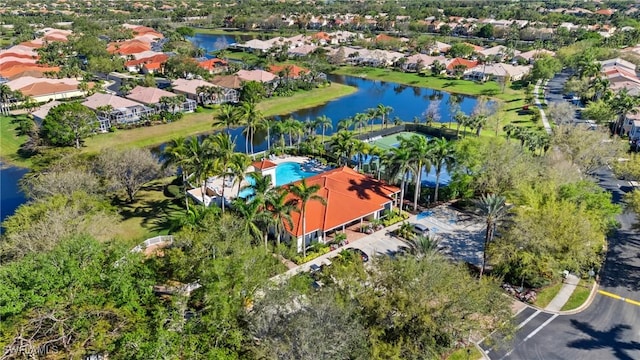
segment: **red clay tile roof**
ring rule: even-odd
[[[31,76],[38,77],[42,77],[44,72],[56,72],[60,71],[60,67],[47,67],[35,64],[18,64],[8,68],[0,70],[0,75],[11,80],[18,77],[23,76],[28,73]]]
[[[381,42],[386,42],[396,40],[396,38],[389,36],[385,34],[380,34],[376,36],[376,41]]]
[[[242,81],[239,76],[235,75],[221,75],[223,76],[218,76],[211,80],[211,83],[224,88],[233,89],[238,89],[242,88]]]
[[[330,40],[330,35],[325,32],[319,32],[312,35],[313,40],[314,39],[323,40]]]
[[[309,70],[295,65],[270,65],[267,70],[272,73],[279,76],[278,74],[282,71],[287,68],[290,68],[290,76],[294,78],[296,78],[300,76],[309,72]]]
[[[317,194],[325,199],[326,206],[318,201],[307,202],[306,215],[306,232],[310,233],[318,230],[327,231],[382,210],[385,204],[392,202],[391,195],[400,192],[399,188],[359,173],[349,167],[341,167],[307,178],[306,182],[308,186],[320,185],[320,189]],[[294,229],[284,226],[288,232],[297,236],[302,236],[302,228],[301,215],[298,211],[291,214]],[[296,199],[294,195],[289,194],[288,200]]]
[[[460,65],[464,66],[469,69],[475,67],[478,63],[478,61],[474,61],[468,60],[461,58],[455,58],[447,65],[446,69],[451,70],[453,70],[456,66]]]
[[[269,169],[277,166],[276,164],[268,160],[263,160],[259,161],[256,161],[252,163],[253,167],[257,169],[262,170]]]
[[[143,64],[143,68],[149,70],[156,70],[161,68],[161,63],[157,62],[153,62],[151,63],[147,63]]]
[[[594,12],[597,14],[603,15],[610,16],[613,14],[613,10],[609,9],[601,9]]]
[[[222,59],[217,58],[213,58],[213,59],[206,60],[198,63],[198,66],[206,70],[210,71],[214,69],[219,66],[227,66],[227,62]]]
[[[150,44],[136,39],[129,40],[120,42],[110,43],[107,48],[108,53],[116,53],[122,55],[129,55],[139,53],[150,50],[151,48]]]
[[[125,66],[133,66],[142,64],[147,63],[155,62],[159,63],[163,63],[167,61],[169,59],[169,55],[165,54],[158,54],[153,56],[145,58],[141,58],[136,60],[132,60],[125,62]]]
[[[74,91],[78,90],[78,85],[73,85],[61,83],[57,83],[37,82],[20,89],[23,95],[28,96],[38,96],[59,93]]]

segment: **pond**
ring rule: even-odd
[[[12,215],[18,207],[27,201],[25,196],[18,185],[19,180],[28,172],[28,169],[18,167],[10,166],[0,163],[0,221],[4,221],[6,217]],[[5,230],[0,226],[0,235]]]
[[[252,39],[256,36],[248,35],[217,35],[197,33],[192,37],[187,37],[187,40],[194,44],[197,47],[205,49],[206,53],[205,57],[211,58],[216,57],[210,54],[213,51],[224,49],[235,43],[240,42],[244,42]]]

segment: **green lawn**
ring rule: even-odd
[[[459,349],[451,353],[446,359],[449,360],[476,360],[483,359],[483,354],[474,346],[472,345],[466,348]]]
[[[173,123],[159,125],[128,130],[118,130],[112,133],[100,134],[87,139],[83,151],[89,153],[95,153],[104,149],[134,147],[147,147],[161,144],[176,137],[196,135],[213,131],[211,126],[214,110],[206,110],[198,113],[186,114],[183,119]],[[356,92],[355,88],[339,84],[332,84],[331,86],[297,93],[290,97],[278,97],[267,99],[259,103],[258,107],[265,116],[283,115],[301,109],[317,106],[336,98]]]
[[[561,311],[567,311],[576,309],[584,304],[587,300],[590,294],[593,284],[593,282],[589,280],[583,280],[581,279],[576,288],[568,300],[566,304],[562,307]]]
[[[545,308],[553,299],[558,293],[562,287],[563,283],[561,281],[550,285],[543,288],[538,291],[536,301],[534,304],[540,308]]]
[[[9,163],[19,166],[28,167],[31,162],[23,158],[17,153],[21,145],[27,140],[27,136],[18,136],[16,130],[17,124],[12,123],[13,117],[0,116],[0,159]]]
[[[154,180],[146,185],[138,192],[134,203],[128,203],[124,201],[125,197],[123,193],[119,198],[114,199],[114,203],[117,207],[123,221],[114,226],[113,233],[114,237],[126,241],[131,241],[131,245],[135,245],[142,240],[159,235],[165,235],[169,232],[168,217],[175,211],[184,211],[184,208],[177,204],[177,200],[169,198],[164,195],[164,186],[172,182],[175,177],[170,177],[162,179]]]

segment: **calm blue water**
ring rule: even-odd
[[[321,173],[322,171],[303,170],[304,164],[293,162],[285,162],[277,165],[276,170],[276,186],[280,186],[292,183]],[[253,195],[253,189],[245,189],[239,192],[238,196],[244,199]],[[250,185],[255,185],[255,181],[252,177],[245,178]]]
[[[12,215],[18,207],[27,201],[26,198],[18,186],[18,182],[28,171],[28,169],[9,166],[6,167],[0,162],[0,221],[4,221],[6,217]],[[4,230],[0,227],[0,234]]]
[[[187,40],[191,42],[198,47],[203,48],[206,50],[207,55],[204,55],[208,58],[216,57],[208,53],[218,50],[224,49],[237,42],[243,42],[249,40],[253,38],[253,36],[243,36],[221,35],[217,35],[203,34],[197,33],[192,37],[188,37]]]

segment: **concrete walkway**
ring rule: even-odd
[[[539,89],[542,82],[542,80],[538,80],[534,88],[534,101],[540,112],[542,122],[546,132],[550,135],[552,133],[552,129],[541,104],[539,94]],[[543,99],[544,97],[544,92],[542,95]],[[543,84],[543,88],[544,90],[544,86]],[[545,82],[546,84],[546,79]]]
[[[576,276],[570,273],[563,282],[563,286],[558,293],[550,303],[545,308],[546,311],[559,312],[569,299],[578,284],[580,279]]]

